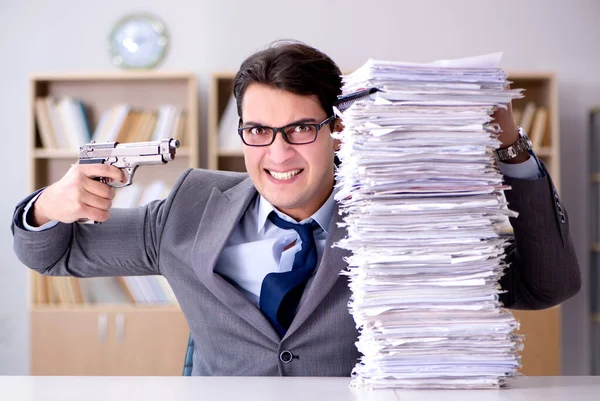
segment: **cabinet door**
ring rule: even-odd
[[[130,376],[139,375],[164,376],[177,376],[182,374],[184,360],[189,332],[188,324],[179,308],[151,308],[147,309],[139,308],[137,309],[114,313],[115,336],[115,352],[113,374]]]
[[[32,375],[110,375],[108,356],[110,352],[109,335],[110,316],[108,313],[79,309],[40,308],[31,311],[30,329],[31,333],[31,366],[30,371]]]
[[[524,350],[522,353],[522,366],[521,373],[528,376],[557,376],[561,374],[561,328],[560,307],[556,307],[538,311],[513,311],[513,313],[520,322],[520,328],[519,333],[525,335],[524,346]]]

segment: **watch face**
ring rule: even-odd
[[[148,15],[139,15],[135,14],[124,18],[117,23],[110,35],[110,46],[113,65],[114,64],[119,67],[126,68],[141,69],[154,67],[162,60],[166,53],[168,43],[168,39],[165,26],[160,20]]]

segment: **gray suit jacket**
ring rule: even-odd
[[[170,283],[186,317],[195,341],[194,375],[262,375],[349,376],[359,357],[355,344],[358,333],[348,309],[349,291],[346,277],[339,274],[346,266],[344,261],[347,251],[331,246],[345,235],[345,230],[337,227],[340,217],[336,211],[330,225],[326,248],[312,284],[303,295],[295,318],[285,337],[280,339],[260,310],[230,283],[214,271],[217,259],[229,236],[257,192],[246,174],[189,169],[180,177],[168,198],[137,209],[114,209],[108,222],[98,225],[62,224],[44,232],[30,232],[23,229],[21,222],[24,206],[34,193],[18,204],[13,217],[14,249],[23,264],[43,274],[85,277],[163,274]],[[566,218],[562,223],[557,210],[558,201],[549,178],[524,182],[513,179],[512,206],[522,213],[514,222],[516,245],[511,248],[508,257],[514,263],[501,282],[508,292],[502,297],[507,306],[534,309],[556,305],[579,290],[579,273]],[[286,364],[279,358],[282,351],[290,351],[294,357]]]

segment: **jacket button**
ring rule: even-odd
[[[293,358],[293,354],[289,351],[285,350],[286,351],[281,352],[279,356],[280,360],[284,363],[286,363],[286,364],[291,362]]]
[[[560,217],[561,223],[565,223],[566,222],[566,218],[565,214],[561,211],[560,213],[559,211],[559,215]]]

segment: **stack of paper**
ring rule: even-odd
[[[382,90],[340,112],[345,128],[337,137],[343,142],[338,155],[342,163],[337,172],[337,195],[349,236],[336,245],[351,250],[348,272],[351,291],[350,310],[360,331],[357,347],[363,356],[353,371],[353,385],[375,388],[485,388],[500,386],[520,368],[521,339],[515,332],[519,323],[499,302],[499,280],[506,266],[504,260],[507,237],[500,230],[501,223],[516,213],[508,209],[503,190],[507,189],[490,150],[499,146],[498,125],[490,124],[494,107],[505,107],[510,100],[521,96],[521,90],[508,90],[505,72],[495,67],[499,55],[423,65],[371,60],[344,79],[344,93],[374,86]]]

